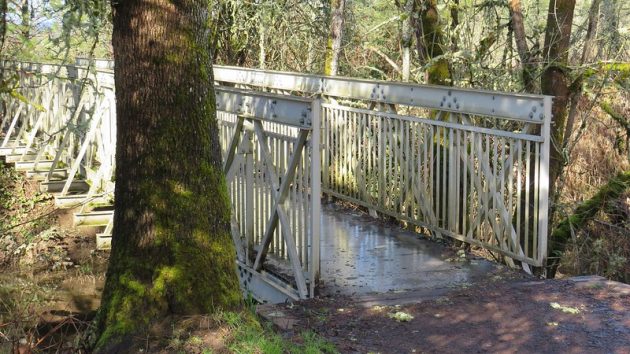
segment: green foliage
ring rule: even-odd
[[[256,352],[268,354],[297,353],[311,354],[322,353],[337,353],[337,349],[333,345],[314,333],[309,331],[301,333],[302,344],[297,344],[283,338],[278,334],[273,331],[269,324],[265,324],[261,325],[249,315],[233,313],[224,313],[224,319],[227,324],[233,330],[233,338],[229,346],[230,351],[237,353],[247,354]]]
[[[630,190],[630,170],[619,174],[606,183],[595,195],[578,206],[572,214],[559,223],[551,234],[550,245],[550,254],[556,257],[550,260],[550,271],[553,276],[560,263],[558,256],[562,256],[568,247],[578,273],[600,274],[615,279],[626,281],[630,278],[630,271],[627,260],[630,256],[630,241],[627,236],[630,229],[625,203],[625,197]],[[603,220],[604,225],[609,227],[592,229],[592,221]],[[580,251],[571,251],[576,248]]]
[[[7,18],[6,34],[0,59],[14,59],[43,62],[73,62],[75,58],[84,56],[111,57],[110,43],[111,38],[110,11],[110,2],[106,0],[61,0],[35,1],[31,0],[25,11],[14,2],[9,2]]]

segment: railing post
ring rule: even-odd
[[[319,97],[312,102],[311,137],[310,143],[311,153],[311,231],[311,237],[312,243],[311,248],[312,252],[310,270],[310,297],[314,297],[316,288],[320,275],[320,234],[321,212],[321,156],[320,152],[321,140],[321,127],[322,123],[321,118],[322,107],[321,106],[322,101]]]
[[[541,148],[540,165],[539,196],[539,216],[538,225],[539,231],[538,256],[537,254],[538,261],[544,269],[546,265],[547,256],[549,211],[549,187],[550,143],[550,128],[552,116],[552,96],[544,96],[544,119],[541,132],[543,140]]]
[[[254,240],[254,172],[255,174],[254,165],[253,149],[252,140],[253,138],[251,134],[245,133],[245,139],[246,139],[242,152],[245,156],[246,165],[245,206],[245,225],[246,249],[246,255],[245,259],[248,266],[252,266],[255,259]]]

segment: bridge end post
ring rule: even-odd
[[[309,294],[311,298],[315,296],[315,289],[319,281],[320,271],[320,253],[321,193],[321,133],[322,123],[321,125],[322,102],[321,98],[317,98],[311,103],[312,117],[311,124],[312,128],[311,135],[311,207],[312,225],[311,229],[312,235],[312,253],[310,271],[310,285]]]

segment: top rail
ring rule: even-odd
[[[280,123],[305,129],[310,129],[312,124],[312,99],[308,99],[290,96],[272,94],[242,90],[220,86],[216,86],[215,90],[217,110],[233,113],[243,116],[255,118]]]
[[[425,85],[307,74],[215,65],[213,68],[215,81],[225,84],[234,84],[247,85],[265,88],[300,92],[304,94],[329,96],[369,101],[379,103],[403,105],[433,109],[450,112],[496,117],[536,124],[543,124],[545,120],[545,95],[521,94],[431,85]],[[57,65],[33,63],[21,63],[21,69],[52,74],[61,67],[61,73],[69,78],[78,77],[79,69],[88,67],[89,59],[77,58],[77,65]],[[112,60],[96,59],[93,63],[93,69],[103,75],[96,75],[106,85],[113,84],[113,77],[108,78],[107,73],[111,74],[114,64]]]
[[[304,74],[214,65],[214,81],[284,90],[297,91],[309,94],[317,94],[363,100],[389,104],[397,104],[435,109],[443,111],[498,117],[538,124],[542,124],[544,120],[544,100],[545,96],[509,93],[448,87],[441,86],[412,84]]]
[[[106,70],[95,68],[94,67],[91,73],[87,66],[83,66],[66,64],[47,64],[31,62],[3,61],[0,61],[0,66],[4,68],[8,68],[36,74],[53,76],[59,78],[63,78],[72,80],[88,78],[93,79],[98,86],[105,87],[113,89],[115,85],[113,71],[108,69]]]

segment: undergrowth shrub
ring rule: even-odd
[[[614,280],[630,283],[630,190],[618,198],[608,202],[604,209],[599,212],[595,218],[589,221],[585,227],[575,231],[572,243],[567,249],[562,265],[562,273],[577,274],[598,274]]]

